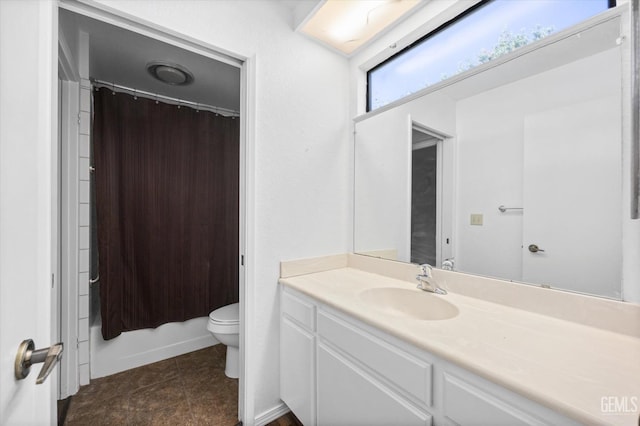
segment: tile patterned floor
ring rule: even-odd
[[[64,425],[72,426],[79,425],[197,425],[232,426],[237,424],[237,411],[238,379],[228,379],[224,374],[226,347],[221,344],[208,348],[103,378],[92,380],[90,385],[84,386],[71,399]]]
[[[293,413],[290,412],[270,423],[265,426],[303,426],[302,424]]]

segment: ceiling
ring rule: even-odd
[[[65,10],[60,9],[60,24],[65,34],[76,34],[80,30],[88,32],[90,40],[90,77],[96,79],[139,90],[212,106],[238,111],[240,107],[240,68],[202,56],[130,31]],[[191,84],[184,86],[173,86],[156,80],[146,71],[146,64],[155,61],[164,61],[183,66],[193,74],[194,80]]]
[[[402,17],[406,16],[418,6],[424,6],[425,2],[421,0],[353,0],[349,1],[341,0],[327,0],[307,13],[307,19],[298,26],[298,30],[315,40],[350,57],[377,38],[382,32],[396,24]]]

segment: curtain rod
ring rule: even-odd
[[[97,88],[102,87],[115,91],[131,94],[149,99],[180,106],[184,106],[199,110],[213,112],[226,117],[239,117],[240,115],[238,111],[209,105],[167,96],[149,92],[128,87],[96,79],[90,79],[91,83]]]

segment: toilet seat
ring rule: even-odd
[[[213,311],[209,315],[209,322],[215,323],[221,325],[239,325],[239,303],[235,303],[233,304],[227,305],[219,308]]]

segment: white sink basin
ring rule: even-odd
[[[381,311],[387,314],[421,320],[443,320],[452,318],[458,315],[459,311],[457,307],[445,300],[446,296],[436,295],[419,290],[414,290],[398,288],[375,288],[363,291],[359,295],[364,302]]]

